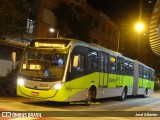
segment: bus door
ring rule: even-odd
[[[106,53],[101,52],[100,57],[100,77],[99,82],[100,80],[99,85],[101,87],[107,87],[108,85],[108,81],[107,83],[108,77],[108,65],[109,67],[108,62],[108,56],[110,56]]]
[[[117,75],[116,80],[117,78],[116,87],[123,87],[123,72],[124,66],[123,68],[124,64],[123,66],[124,62],[124,59],[119,57],[117,57]]]
[[[148,88],[150,89],[154,89],[154,72],[151,70],[149,70],[149,83]]]
[[[155,72],[153,71],[151,71],[151,75],[150,84],[150,89],[152,89],[153,91],[154,87],[155,77]]]
[[[149,86],[149,69],[145,68],[144,69],[143,82],[143,88],[148,88]]]
[[[116,88],[117,84],[117,71],[116,58],[115,56],[110,55],[109,58],[109,70],[108,83],[108,88]]]

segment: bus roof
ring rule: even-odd
[[[71,44],[76,46],[77,45],[81,45],[87,47],[92,48],[99,51],[108,52],[112,55],[118,56],[122,56],[120,53],[113,51],[109,49],[103,47],[99,45],[92,43],[87,43],[76,39],[62,38],[35,38],[37,39],[33,39],[31,42],[31,44],[36,41],[46,41],[46,42],[50,41],[51,43],[51,40],[55,40],[53,41],[57,40],[55,41],[61,40],[65,42],[70,42],[67,44],[71,43]]]
[[[44,41],[49,42],[47,41],[51,42],[52,40],[57,41],[62,41],[67,44],[69,45],[67,45],[68,47],[71,43],[73,46],[80,46],[78,45],[83,46],[90,48],[100,51],[106,52],[110,54],[111,55],[118,57],[124,58],[124,59],[132,62],[136,61],[140,63],[138,64],[145,66],[147,68],[151,68],[149,69],[155,70],[150,67],[136,60],[134,60],[130,58],[126,57],[119,53],[103,47],[94,43],[87,43],[83,41],[75,39],[65,38],[35,38],[37,39],[33,39],[30,44],[34,43],[36,41]]]

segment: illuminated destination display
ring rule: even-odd
[[[65,44],[51,43],[45,43],[35,42],[35,47],[51,47],[60,48],[64,48],[65,46]]]
[[[30,67],[31,70],[40,70],[42,68],[40,67],[42,66],[38,65],[31,64]]]
[[[28,66],[28,69],[33,70],[41,70],[41,65],[38,65],[32,64]],[[27,69],[27,64],[23,64],[22,69]]]

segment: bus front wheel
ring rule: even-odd
[[[87,93],[86,103],[87,101],[88,103],[94,100],[96,96],[96,90],[94,88],[90,88]]]

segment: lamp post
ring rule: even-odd
[[[57,32],[57,38],[59,38],[59,29]]]
[[[144,25],[141,23],[137,23],[135,26],[135,31],[139,32],[138,33],[138,49],[139,49],[140,35],[140,34],[144,29]],[[120,44],[121,35],[121,31],[119,29],[118,35],[118,37],[117,50],[115,51],[119,52]]]
[[[117,52],[119,52],[119,48],[120,36],[120,31],[119,29],[118,36],[118,43],[117,48]]]
[[[137,32],[138,32],[138,39],[137,52],[137,59],[139,59],[140,47],[139,48],[140,44],[140,33],[144,30],[144,26],[143,23],[139,22],[140,23],[137,23],[135,27]]]
[[[49,30],[51,33],[55,32],[55,29],[54,28],[50,28]]]

